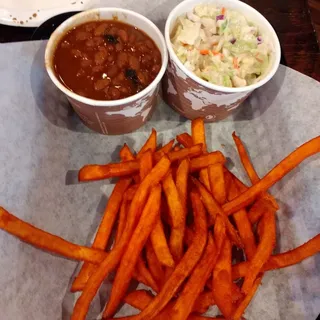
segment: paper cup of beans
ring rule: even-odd
[[[45,63],[48,74],[55,85],[65,94],[75,111],[86,125],[93,130],[103,134],[121,134],[133,131],[142,126],[151,115],[156,105],[159,85],[167,66],[168,57],[164,37],[156,26],[149,20],[140,14],[127,10],[115,8],[102,8],[82,12],[68,19],[57,28],[50,38],[45,53]]]
[[[236,0],[211,0],[207,1],[187,0],[182,2],[172,10],[167,20],[165,30],[165,38],[169,53],[169,61],[168,68],[163,81],[164,97],[167,103],[174,109],[187,118],[192,119],[202,116],[208,122],[221,120],[225,118],[243,102],[256,88],[260,87],[270,80],[278,69],[281,53],[279,41],[274,30],[268,21],[257,11],[243,2]]]

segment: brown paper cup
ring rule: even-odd
[[[129,10],[114,8],[101,8],[87,11],[78,14],[70,18],[60,25],[51,36],[46,47],[45,60],[46,69],[52,81],[60,90],[66,94],[67,98],[76,112],[84,123],[86,125],[93,130],[103,134],[107,134],[111,135],[129,133],[141,127],[150,117],[156,105],[160,82],[167,67],[168,57],[165,41],[163,36],[160,31],[150,20],[139,14]],[[116,15],[120,21],[133,25],[147,33],[154,41],[160,50],[162,57],[162,66],[159,73],[152,83],[142,91],[137,94],[127,98],[113,101],[100,101],[86,98],[76,94],[68,89],[58,80],[54,71],[53,62],[54,52],[57,44],[66,32],[77,25],[90,21],[103,19],[112,20]]]
[[[277,70],[280,62],[281,53],[279,40],[274,30],[268,21],[256,10],[243,2],[236,0],[209,0],[205,2],[229,9],[230,8],[241,13],[251,21],[258,25],[261,30],[270,37],[273,48],[270,65],[263,78],[255,84],[239,88],[232,88],[219,86],[208,82],[200,78],[185,67],[176,55],[171,44],[170,35],[175,26],[177,18],[193,10],[194,6],[204,3],[200,0],[186,0],[177,5],[170,13],[166,22],[165,33],[165,38],[169,53],[169,64],[163,82],[163,92],[165,100],[171,107],[182,115],[189,119],[200,117],[204,118],[208,122],[222,120],[232,113],[256,88],[260,87],[270,80]]]

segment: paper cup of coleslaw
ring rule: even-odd
[[[171,11],[166,22],[165,37],[169,53],[169,62],[163,83],[164,98],[171,107],[185,117],[191,119],[202,117],[208,122],[222,120],[232,113],[255,89],[260,87],[270,80],[277,70],[280,62],[281,52],[279,40],[272,26],[257,10],[238,0],[210,0],[206,1],[192,0],[187,0],[182,2]]]

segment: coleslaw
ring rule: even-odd
[[[195,7],[193,11],[188,13],[184,16],[179,17],[171,37],[173,48],[177,56],[184,66],[201,78],[211,83],[222,86],[229,87],[244,87],[255,83],[262,79],[267,72],[270,62],[271,56],[274,52],[271,42],[266,35],[261,32],[258,26],[247,20],[245,16],[234,10],[224,8],[220,8],[211,4],[202,4]]]

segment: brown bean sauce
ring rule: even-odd
[[[78,26],[69,31],[60,41],[57,46],[54,56],[54,67],[58,78],[68,89],[82,96],[97,100],[115,100],[125,98],[133,95],[139,92],[145,88],[152,82],[159,72],[161,67],[161,55],[159,50],[151,38],[142,31],[135,27],[119,21],[109,20],[100,20],[102,21],[89,22]]]

